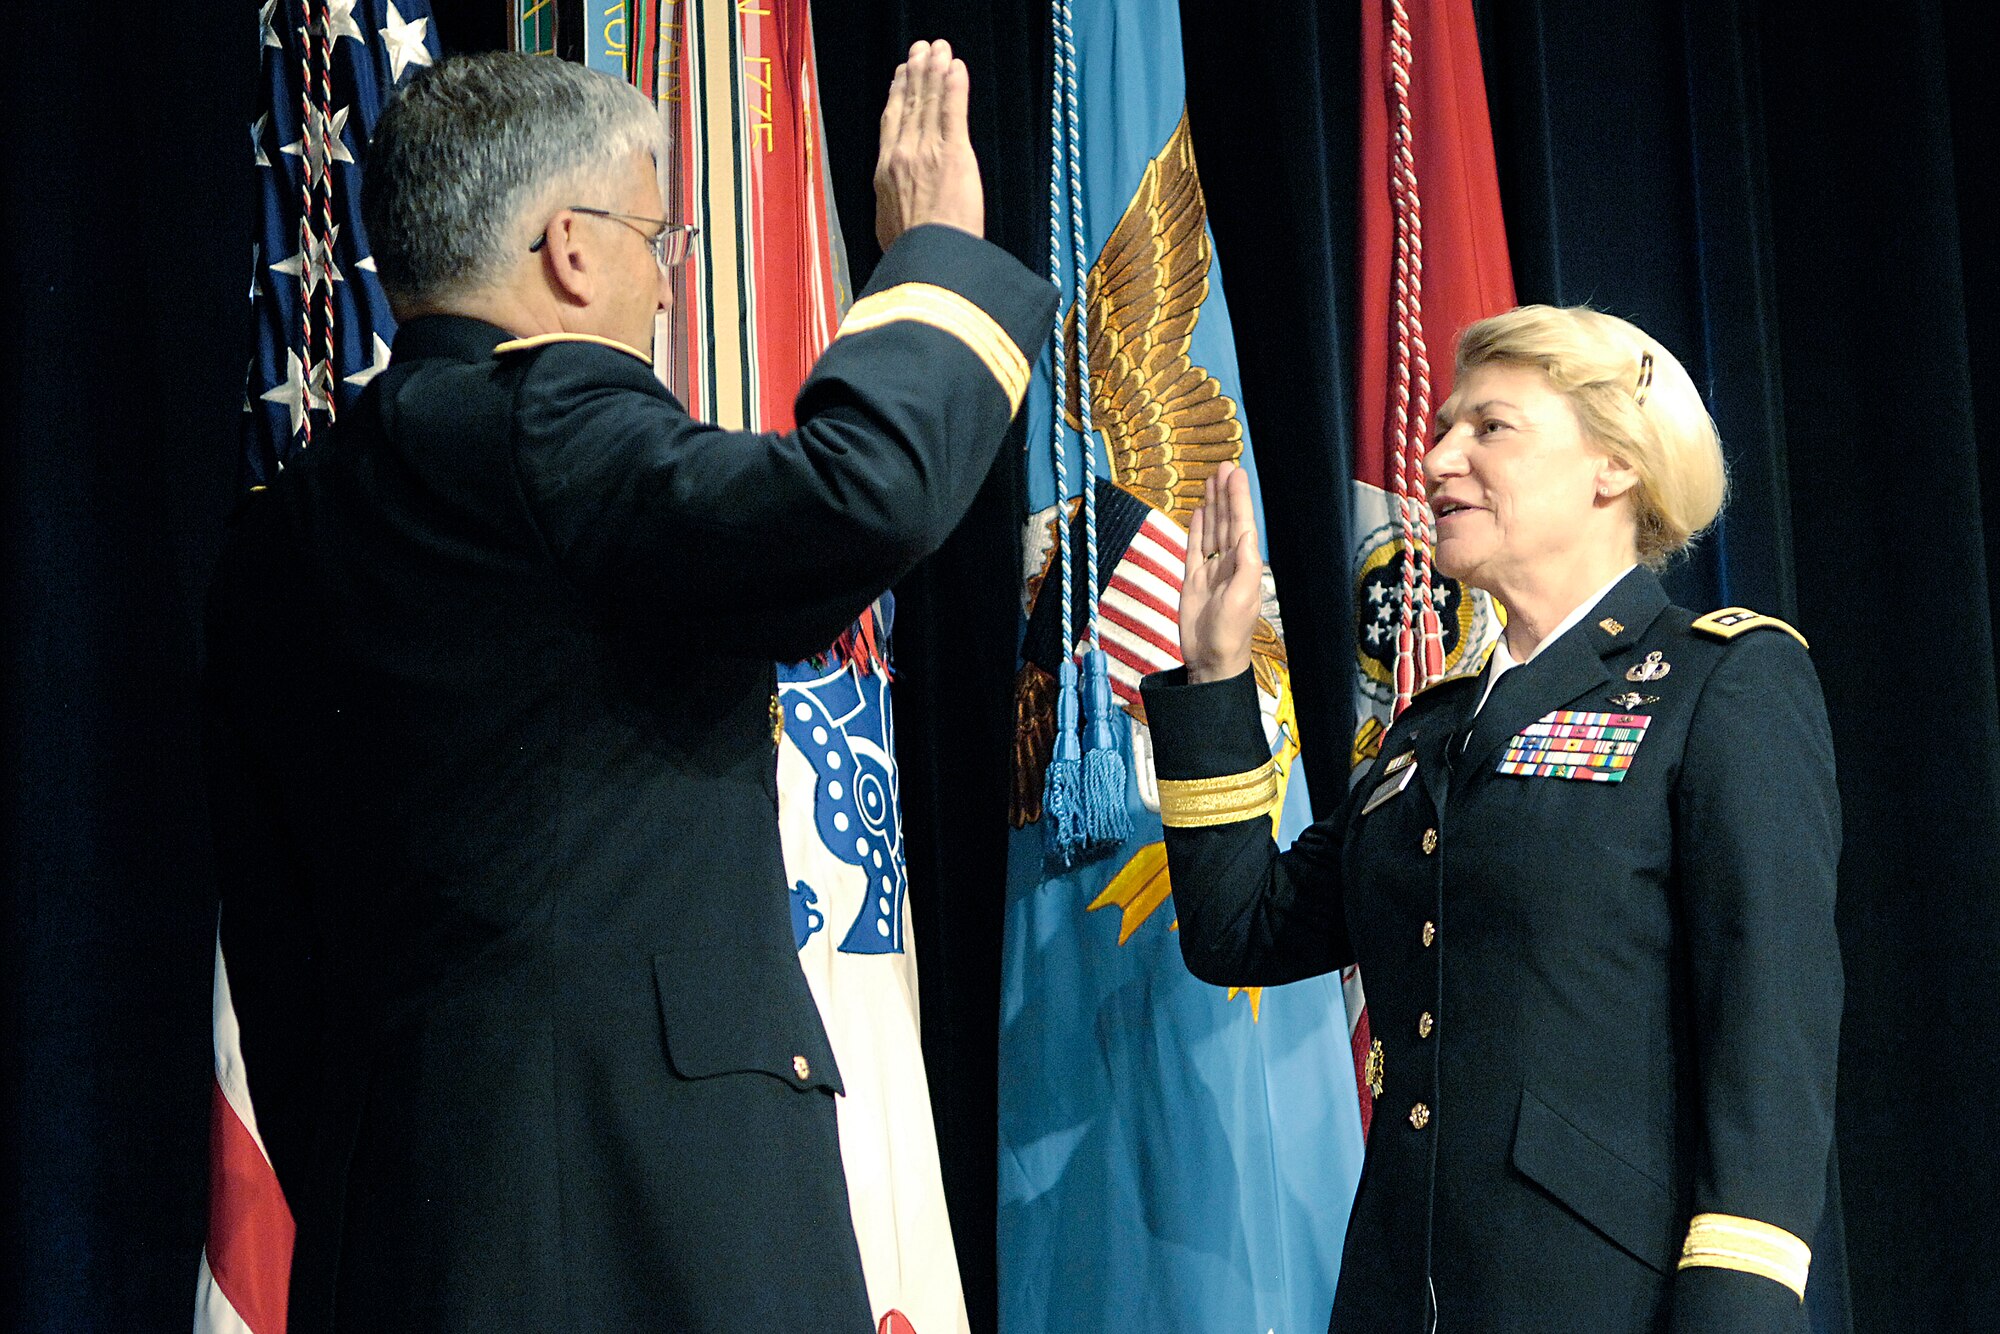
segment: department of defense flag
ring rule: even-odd
[[[1174,9],[1130,0],[1070,0],[1067,44],[1077,63],[1057,68],[1056,158],[1066,157],[1060,107],[1074,78],[1082,274],[1072,259],[1068,180],[1055,181],[1057,281],[1063,292],[1063,388],[1045,351],[1029,389],[1024,642],[1017,677],[1015,763],[1002,1002],[999,1255],[1001,1334],[1066,1334],[1070,1331],[1320,1331],[1331,1306],[1348,1204],[1359,1173],[1360,1135],[1338,978],[1239,993],[1197,982],[1180,957],[1139,677],[1180,663],[1177,618],[1188,518],[1218,465],[1237,460],[1256,478],[1240,397],[1231,329],[1184,104],[1180,33]],[[1059,744],[1063,662],[1094,643],[1106,656],[1122,802],[1135,832],[1065,863],[1045,836],[1044,784]],[[1268,577],[1253,659],[1277,783],[1273,816],[1282,842],[1309,822],[1277,597]],[[1058,429],[1067,463],[1059,490],[1052,448]],[[1095,451],[1095,487],[1085,492],[1083,450]]]

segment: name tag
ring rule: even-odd
[[[1392,760],[1392,767],[1399,767],[1400,771],[1380,784],[1365,801],[1361,814],[1365,816],[1404,790],[1417,772],[1413,759],[1411,763],[1399,765]]]
[[[1496,768],[1497,773],[1529,777],[1545,777],[1615,783],[1623,780],[1652,720],[1648,715],[1554,710],[1511,739]]]

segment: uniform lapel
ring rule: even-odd
[[[1465,753],[1458,761],[1458,769],[1465,774],[1493,767],[1495,756],[1513,736],[1546,714],[1588,694],[1604,696],[1603,707],[1608,709],[1612,673],[1606,661],[1638,641],[1668,603],[1656,575],[1641,566],[1622,579],[1581,621],[1536,655],[1534,659],[1503,677],[1477,718]]]
[[[1450,743],[1462,734],[1468,714],[1480,695],[1476,684],[1470,688],[1459,686],[1453,688],[1451,696],[1440,701],[1418,725],[1418,735],[1413,748],[1416,754],[1417,776],[1434,806],[1442,812],[1446,799],[1449,767],[1452,757],[1447,753]]]
[[[1578,634],[1571,631],[1549,645],[1530,662],[1503,676],[1477,717],[1465,752],[1458,765],[1467,775],[1491,765],[1493,755],[1514,735],[1553,709],[1609,678],[1602,660]]]

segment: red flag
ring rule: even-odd
[[[1474,665],[1499,628],[1485,595],[1442,578],[1430,567],[1431,523],[1420,470],[1434,407],[1450,393],[1451,351],[1460,332],[1473,321],[1515,304],[1476,30],[1470,0],[1440,0],[1408,7],[1400,0],[1364,0],[1362,26],[1358,366],[1354,494],[1358,730],[1351,759],[1357,767],[1375,754],[1394,711],[1429,680]],[[1365,1128],[1372,1112],[1369,1072],[1370,1037],[1358,971],[1344,976]]]

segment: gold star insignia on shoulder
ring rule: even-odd
[[[1747,608],[1729,607],[1711,612],[1696,619],[1690,627],[1694,630],[1726,641],[1752,630],[1763,628],[1780,630],[1792,636],[1804,647],[1810,648],[1809,643],[1801,633],[1781,619],[1761,614]]]

